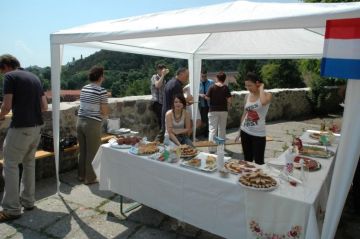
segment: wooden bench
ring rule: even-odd
[[[55,157],[54,152],[52,152],[41,150],[37,150],[35,156],[35,158],[36,160],[49,157]],[[79,149],[79,145],[78,144],[71,147],[64,149],[64,152],[67,153],[75,151]],[[102,144],[103,143],[105,143],[111,138],[115,136],[111,135],[105,134],[101,139]],[[0,163],[1,169],[3,164],[3,159],[0,159]]]

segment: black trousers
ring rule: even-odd
[[[245,132],[241,130],[240,132],[241,142],[243,150],[245,160],[250,162],[255,161],[255,163],[260,164],[264,164],[264,156],[266,144],[266,137],[262,137],[254,136],[250,135]]]
[[[160,102],[155,102],[155,100],[152,104],[152,109],[154,113],[155,113],[158,120],[158,123],[160,130],[162,126],[162,104],[158,103]]]
[[[201,107],[199,104],[199,109],[201,117],[201,122],[202,120],[203,125],[205,125],[205,128],[206,130],[204,134],[206,135],[204,136],[208,136],[209,130],[209,122],[208,117],[209,107]]]

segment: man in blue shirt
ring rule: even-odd
[[[201,78],[199,90],[199,108],[201,116],[202,123],[205,127],[205,130],[204,135],[207,139],[208,135],[209,124],[208,119],[209,106],[209,101],[205,99],[206,94],[211,85],[215,84],[214,83],[213,80],[207,78],[207,71],[206,69],[202,69],[201,74]]]

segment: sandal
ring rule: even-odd
[[[9,221],[17,219],[21,217],[21,214],[17,215],[12,215],[7,213],[3,211],[0,211],[0,223]]]

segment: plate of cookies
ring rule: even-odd
[[[181,162],[181,164],[179,165],[186,167],[202,171],[209,172],[213,172],[217,170],[217,156],[213,154],[203,153],[205,152],[200,152],[197,156],[189,160]]]
[[[192,146],[186,145],[180,145],[179,147],[181,155],[180,153],[180,157],[183,158],[190,158],[195,157],[198,153],[197,149],[193,148]]]
[[[257,170],[257,171],[240,176],[238,181],[241,186],[248,189],[262,191],[270,191],[274,190],[279,186],[279,182],[274,178],[268,175],[261,170]]]
[[[160,152],[160,153],[164,151],[164,147],[161,146],[157,143],[159,142],[147,142],[149,143],[141,144],[140,144],[136,147],[132,147],[129,149],[129,153],[136,155],[149,155],[154,154]]]
[[[236,174],[249,173],[254,171],[257,169],[255,165],[252,163],[248,162],[244,160],[230,159],[224,163],[224,167],[231,173]]]

